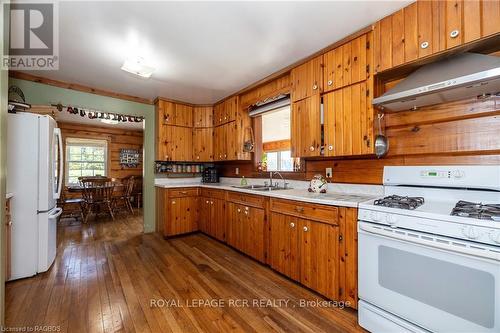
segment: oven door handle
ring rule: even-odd
[[[369,225],[366,223],[358,222],[358,226],[360,230],[370,234],[374,234],[402,241],[427,247],[430,247],[446,251],[460,254],[465,255],[472,256],[483,259],[487,259],[496,261],[500,261],[500,252],[496,253],[496,252],[486,250],[474,249],[467,247],[466,246],[462,247],[451,245],[444,243],[439,243],[432,241],[423,240],[419,238],[396,233],[392,231],[387,231],[378,227]]]

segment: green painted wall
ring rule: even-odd
[[[154,179],[154,148],[155,140],[154,131],[155,127],[154,106],[103,96],[61,88],[29,81],[10,78],[9,85],[15,85],[22,89],[28,103],[35,105],[48,105],[59,102],[66,105],[75,105],[105,111],[123,114],[136,115],[145,116],[144,146],[144,180],[143,184],[144,204],[144,232],[153,232],[155,227],[155,202]]]

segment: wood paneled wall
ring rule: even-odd
[[[318,173],[325,174],[325,167],[333,167],[333,176],[332,181],[339,182],[373,184],[381,184],[383,167],[387,165],[450,165],[485,164],[500,164],[500,97],[492,97],[484,100],[469,99],[422,108],[416,111],[410,111],[394,113],[387,113],[385,117],[386,133],[389,139],[390,149],[387,157],[380,159],[372,156],[344,159],[334,159],[320,158],[305,160],[305,171],[289,177],[294,178],[310,179],[313,175]],[[227,164],[220,167],[222,176],[235,176],[234,168],[239,167],[240,174],[249,177],[267,176],[255,172],[251,163]]]
[[[120,149],[137,149],[142,150],[143,146],[143,131],[120,129],[107,127],[93,126],[78,124],[58,122],[58,125],[61,130],[63,138],[63,145],[65,145],[66,138],[100,139],[108,141],[108,177],[120,179],[133,175],[136,176],[142,176],[142,163],[135,168],[121,168],[119,159]]]

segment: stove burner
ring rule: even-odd
[[[384,199],[378,199],[374,201],[374,205],[384,206],[386,207],[406,209],[413,210],[420,206],[424,203],[424,197],[414,197],[402,196],[392,195],[382,198]]]
[[[453,209],[451,213],[452,216],[457,216],[473,218],[485,220],[489,220],[500,221],[500,204],[488,204],[476,203],[464,201],[459,201]]]

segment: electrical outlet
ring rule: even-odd
[[[237,166],[235,169],[235,174],[238,175],[239,175],[239,169]]]
[[[326,177],[328,178],[332,178],[332,176],[333,172],[331,166],[330,168],[326,168]]]

